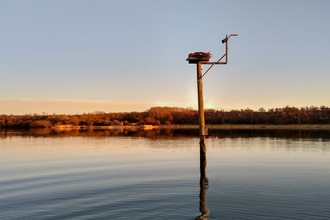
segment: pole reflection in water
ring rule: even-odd
[[[200,196],[199,194],[200,200],[200,204],[199,209],[201,213],[201,215],[197,217],[196,216],[196,220],[205,220],[209,219],[209,211],[207,210],[206,199],[206,192],[208,188],[209,179],[206,177],[206,166],[207,162],[206,157],[206,153],[201,151],[200,156]],[[205,144],[201,142],[200,145],[204,145],[200,147],[205,147],[205,145]]]

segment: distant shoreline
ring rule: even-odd
[[[288,125],[251,125],[237,124],[239,125],[231,124],[222,124],[220,125],[206,125],[207,129],[218,130],[235,130],[233,129],[240,130],[252,130],[250,129],[258,130],[262,130],[266,129],[273,130],[330,130],[330,124],[312,124],[294,125],[296,124]],[[52,129],[59,130],[64,130],[87,129],[131,129],[136,130],[140,129],[144,130],[159,129],[197,129],[200,127],[197,125],[159,125],[161,126],[148,125],[134,126],[130,125],[124,126],[126,125],[118,126],[79,126],[63,125],[61,126],[53,126]]]
[[[290,130],[310,130],[308,129],[315,130],[319,130],[317,129],[324,130],[330,130],[330,124],[323,124],[325,125],[319,124],[302,124],[298,125],[294,124],[290,125],[229,125],[223,124],[225,125],[208,125],[207,127],[210,129],[269,129],[274,130],[278,129],[283,130],[287,129]]]

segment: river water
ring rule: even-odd
[[[206,141],[207,151],[206,176],[201,177],[200,166],[198,130],[178,130],[134,131],[116,130],[56,132],[51,130],[36,130],[34,131],[0,131],[0,219],[222,219],[330,219],[330,131],[264,131],[260,130],[242,131],[210,130]]]

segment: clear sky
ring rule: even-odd
[[[214,61],[224,54],[225,46],[220,42],[227,34],[236,33],[240,36],[230,38],[228,64],[215,66],[203,77],[205,107],[224,110],[249,108],[257,110],[262,106],[266,109],[280,107],[288,105],[297,107],[330,105],[330,1],[324,0],[307,1],[301,0],[238,0],[234,1],[212,0],[162,0],[101,0],[97,1],[77,0],[25,0],[0,1],[0,114],[59,113],[70,114],[99,111],[111,112],[122,111],[143,111],[155,106],[191,107],[197,110],[196,65],[186,63],[185,59],[190,52],[201,51],[211,51]]]

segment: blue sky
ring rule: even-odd
[[[287,106],[330,106],[330,5],[330,1],[274,0],[201,1],[189,0],[151,0],[129,1],[125,0],[91,1],[82,0],[16,1],[0,1],[0,114],[59,113],[71,114],[98,111],[112,112],[119,111],[143,111],[153,106],[191,107],[197,109],[196,66],[187,63],[185,59],[190,52],[201,51],[211,51],[214,61],[223,55],[225,48],[221,41],[227,34],[236,33],[240,36],[230,38],[228,64],[215,66],[211,70],[203,79],[205,107],[224,110],[249,108],[257,110],[262,106],[266,109]]]

